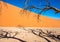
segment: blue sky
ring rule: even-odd
[[[46,5],[48,3],[44,0],[29,0],[28,4],[26,5],[29,6],[34,5],[40,8],[44,8],[46,6],[40,6],[42,5]],[[42,14],[41,15],[49,17],[49,18],[60,19],[60,13],[55,14],[55,11],[51,10],[46,11],[42,12]],[[26,0],[3,0],[6,2],[15,6],[22,8],[24,7],[24,1]],[[60,9],[60,0],[49,0],[50,2],[50,6],[57,7],[55,8]],[[38,13],[40,10],[32,9],[32,12]]]

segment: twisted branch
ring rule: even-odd
[[[7,35],[9,35],[9,32],[5,31],[1,31],[0,34],[0,39],[5,38],[9,39],[7,38],[9,38],[17,40],[23,42],[27,42],[23,40],[19,38],[14,37],[18,34],[17,33],[16,31],[15,35],[11,36],[13,37]]]

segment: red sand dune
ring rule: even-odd
[[[37,14],[33,13],[33,12],[31,12],[29,13],[30,12],[25,10],[25,12],[24,13],[20,12],[20,10],[23,10],[24,9],[18,8],[19,7],[13,6],[13,5],[7,4],[7,7],[4,5],[4,3],[2,2],[2,12],[0,12],[1,14],[0,14],[0,26],[10,26],[11,27],[11,26],[14,26],[14,27],[19,25],[19,26],[23,26],[23,27],[51,27],[54,28],[55,27],[55,28],[60,28],[60,20],[51,19],[52,19],[44,16],[40,16],[40,19],[38,23],[38,20],[37,20]],[[25,13],[28,13],[28,14]],[[7,7],[9,7],[7,8]],[[29,15],[28,15],[29,14]]]

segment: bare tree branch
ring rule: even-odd
[[[11,37],[12,36],[8,36],[9,32],[5,31],[1,31],[0,34],[0,39],[5,38],[9,39],[7,38],[9,38],[17,40],[23,42],[27,42],[23,40],[22,39],[14,37],[17,35],[17,32],[14,33],[16,34]]]
[[[40,34],[37,34],[33,31],[35,30],[31,30],[33,34],[38,36],[46,40],[48,41],[46,42],[51,42],[51,41],[41,35],[41,32],[38,33]]]
[[[60,35],[57,35],[55,34],[51,31],[46,30],[46,32],[45,32],[40,29],[34,30],[35,29],[30,29],[33,34],[40,37],[44,39],[48,42],[52,42],[52,41],[48,39],[49,38],[51,39],[56,41],[56,42],[60,40]],[[47,38],[45,37],[49,37],[48,38]],[[37,32],[37,30],[38,30],[38,31]]]
[[[60,11],[60,10],[55,7],[51,6],[50,7],[50,3],[49,0],[47,0],[45,1],[49,4],[47,5],[42,5],[47,7],[43,8],[41,12],[40,11],[40,15],[43,11],[51,10],[54,10],[56,12],[54,13],[59,13]]]

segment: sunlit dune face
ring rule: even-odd
[[[16,27],[17,26],[30,27],[51,27],[60,28],[60,20],[57,20],[46,17],[40,15],[39,19],[40,17],[39,21],[37,18],[37,14],[36,14],[32,12],[26,11],[25,9],[22,13],[21,9],[22,11],[23,9],[16,7],[12,5],[8,4],[7,5],[8,8],[7,9],[3,3],[2,4],[2,9],[0,17],[0,26],[7,26],[11,27],[12,26]]]

